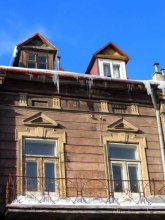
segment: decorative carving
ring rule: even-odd
[[[35,138],[49,138],[57,140],[57,156],[59,159],[59,196],[64,197],[66,196],[66,191],[65,176],[65,172],[64,153],[64,145],[66,142],[66,133],[64,132],[55,132],[54,129],[50,128],[38,127],[30,127],[23,131],[16,130],[16,136],[18,141],[17,148],[16,153],[17,151],[17,168],[18,166],[17,174],[18,176],[22,176],[23,172],[22,167],[22,145],[23,139],[24,137]],[[17,190],[21,190],[19,191],[22,192],[22,186],[23,182],[21,180],[20,183],[20,188]]]
[[[19,101],[19,105],[22,106],[27,106],[27,94],[25,93],[20,93]]]
[[[146,138],[144,137],[140,137],[134,134],[124,133],[111,133],[108,135],[104,136],[101,138],[103,142],[104,149],[105,155],[104,157],[106,162],[106,168],[105,166],[106,171],[107,179],[109,178],[109,173],[110,173],[109,169],[108,152],[108,143],[123,143],[132,144],[136,144],[138,149],[139,155],[141,161],[142,175],[143,180],[149,180],[147,164],[146,157],[146,153],[145,148],[147,148]],[[150,195],[150,187],[148,186],[149,187],[145,187],[145,193],[146,195]]]
[[[4,83],[5,79],[5,78],[0,76],[0,85],[2,85]]]
[[[61,109],[61,102],[60,98],[56,97],[53,97],[52,104],[52,108],[59,109]]]
[[[139,129],[124,119],[122,118],[120,119],[108,126],[108,130],[113,131],[117,131],[117,132],[121,131],[128,132],[138,132]]]
[[[27,125],[36,126],[40,126],[44,127],[42,126],[51,127],[58,127],[58,123],[47,116],[41,112],[39,113],[38,113],[24,120],[24,124]]]
[[[139,114],[139,110],[138,105],[131,105],[131,113],[134,114]]]
[[[127,105],[121,104],[113,104],[111,105],[112,109],[112,112],[115,113],[120,113],[118,114],[122,113],[126,113],[127,109]]]
[[[101,112],[109,112],[108,103],[109,102],[103,101],[101,101]]]

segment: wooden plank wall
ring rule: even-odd
[[[67,136],[67,143],[65,146],[65,154],[67,177],[76,177],[77,174],[91,178],[105,178],[104,161],[104,153],[101,141],[101,135],[107,134],[107,126],[115,121],[119,120],[121,116],[110,114],[101,115],[104,117],[104,125],[100,119],[100,114],[95,114],[94,119],[92,119],[90,113],[72,112],[64,112],[56,110],[50,111],[43,110],[43,113],[60,124],[63,128],[59,128],[66,132]],[[0,175],[5,174],[4,175],[15,172],[16,158],[16,151],[15,130],[16,128],[20,130],[24,128],[23,120],[39,112],[40,111],[19,107],[21,108],[1,109],[0,112],[0,166]],[[146,150],[148,166],[150,178],[162,179],[161,172],[162,174],[161,161],[159,147],[159,142],[157,130],[156,120],[154,116],[142,116],[126,115],[125,119],[140,129],[141,133],[139,136],[146,137],[147,143],[147,148]]]

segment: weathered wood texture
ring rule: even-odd
[[[57,129],[65,131],[67,135],[67,140],[65,148],[66,175],[69,177],[83,176],[90,178],[102,176],[105,179],[105,166],[103,145],[100,138],[105,135],[110,135],[110,132],[106,130],[108,126],[121,118],[121,115],[106,114],[100,113],[95,114],[93,119],[89,112],[84,113],[60,111],[48,111],[43,109],[43,113],[60,124],[60,128]],[[16,129],[20,130],[26,129],[24,122],[25,119],[39,112],[40,110],[28,108],[17,107],[17,108],[0,109],[0,139],[1,143],[0,148],[0,156],[1,160],[0,173],[6,175],[15,172],[16,168],[16,144],[19,144],[15,139],[15,135]],[[149,178],[162,178],[162,173],[161,160],[159,146],[159,141],[157,131],[156,119],[153,117],[147,117],[132,115],[128,115],[123,118],[138,128],[140,132],[137,135],[141,137],[146,137],[147,145],[146,151],[149,174]],[[99,119],[101,115],[103,120]]]

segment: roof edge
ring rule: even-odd
[[[35,33],[23,41],[17,44],[16,46],[19,47],[23,46],[24,43],[25,45],[25,43],[30,41],[30,40],[36,36],[37,36],[44,42],[50,46],[55,50],[58,51],[58,49],[44,37],[38,32]]]

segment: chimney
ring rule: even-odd
[[[152,77],[153,80],[164,81],[165,80],[164,73],[164,69],[161,69],[159,72],[159,63],[154,63],[155,70]]]
[[[159,72],[159,63],[155,63],[154,62],[155,72]]]
[[[162,76],[164,76],[164,69],[161,69]]]
[[[57,70],[60,70],[60,61],[61,57],[59,56],[57,56]]]

